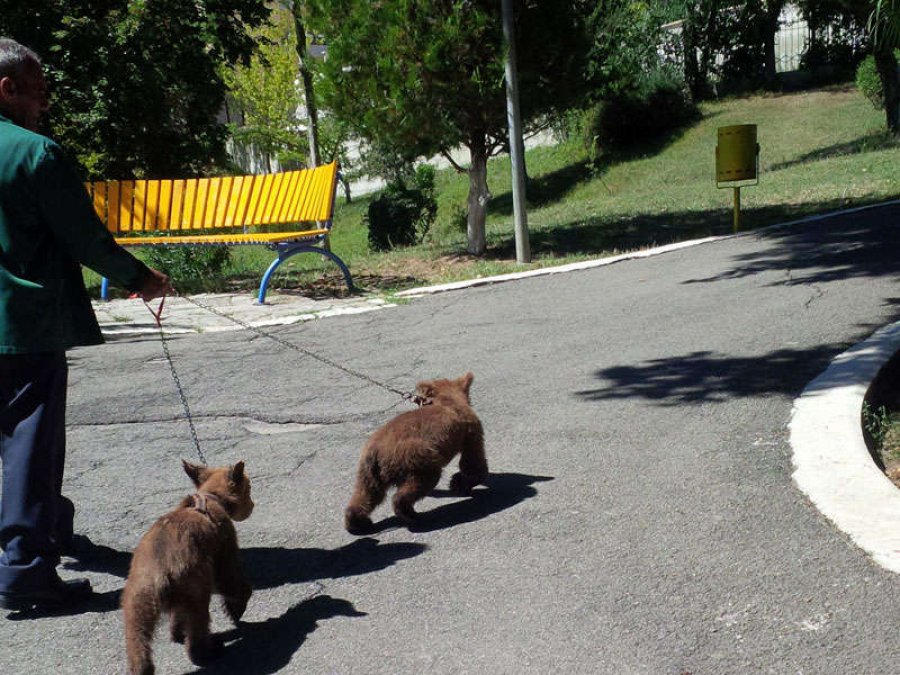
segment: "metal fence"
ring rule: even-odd
[[[781,73],[793,72],[812,65],[822,65],[834,59],[859,55],[865,50],[866,44],[864,27],[851,25],[826,25],[812,30],[796,5],[785,5],[779,19],[779,28],[775,37],[776,72]],[[682,65],[681,44],[682,20],[663,26],[663,41],[658,48],[661,59]],[[717,54],[714,60],[716,66],[721,67],[725,61],[724,54]],[[816,54],[815,63],[810,63],[810,50],[815,50]]]

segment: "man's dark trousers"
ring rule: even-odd
[[[32,354],[0,355],[0,459],[2,463],[2,492],[0,506],[0,592],[27,592],[47,588],[55,577],[61,553],[57,532],[71,532],[72,513],[61,494],[65,456],[65,415],[68,368],[64,351]]]

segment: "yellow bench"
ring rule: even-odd
[[[144,180],[100,181],[88,183],[87,187],[97,214],[121,245],[128,246],[179,245],[234,245],[259,244],[277,252],[277,256],[265,273],[259,286],[258,303],[264,303],[267,286],[273,273],[282,262],[299,253],[314,252],[329,258],[340,267],[349,291],[354,290],[350,273],[345,263],[327,248],[315,245],[325,242],[332,226],[337,174],[337,162],[315,168],[271,174],[173,180]],[[266,226],[296,224],[298,228],[282,232],[268,232]],[[101,290],[102,299],[108,298],[108,282],[104,278]]]

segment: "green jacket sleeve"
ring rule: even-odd
[[[145,276],[149,273],[148,267],[115,242],[114,238],[97,216],[84,186],[73,167],[56,144],[48,143],[35,171],[35,183],[38,194],[38,200],[44,221],[49,225],[55,236],[65,247],[72,258],[103,276],[133,291],[139,289]]]

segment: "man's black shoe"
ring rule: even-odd
[[[15,611],[25,611],[33,608],[48,609],[54,609],[70,607],[86,600],[92,596],[92,588],[89,580],[82,578],[65,581],[57,577],[48,588],[36,591],[26,592],[0,592],[0,609]]]

